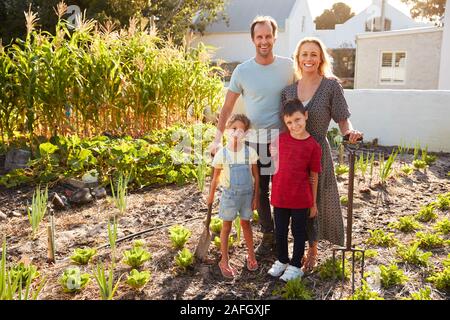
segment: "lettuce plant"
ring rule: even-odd
[[[445,246],[449,244],[450,240],[446,240],[440,237],[438,234],[430,233],[417,232],[416,235],[417,239],[417,243],[418,243],[420,248],[425,249],[440,248]]]
[[[294,279],[290,280],[283,286],[279,288],[274,290],[272,294],[281,296],[283,299],[290,300],[312,300],[313,295],[311,291],[299,277]]]
[[[370,287],[366,281],[362,280],[363,284],[361,288],[357,288],[352,296],[349,297],[348,300],[384,300],[384,298],[380,297],[377,291],[372,291]]]
[[[149,280],[150,280],[151,274],[149,271],[144,271],[140,272],[136,269],[132,269],[129,275],[127,275],[127,284],[136,289],[141,288],[146,285]]]
[[[223,224],[223,220],[217,217],[212,217],[210,227],[212,232],[216,234],[220,234]]]
[[[388,227],[394,228],[406,233],[409,232],[420,229],[422,228],[420,224],[413,218],[415,217],[407,216],[403,216],[405,217],[400,217],[397,222],[391,222]]]
[[[189,249],[185,248],[184,247],[181,251],[180,250],[175,258],[175,260],[176,264],[184,270],[186,270],[194,261],[194,256],[190,251]]]
[[[347,259],[345,259],[345,268],[344,273],[343,275],[342,263],[342,259],[338,258],[335,261],[333,265],[333,259],[329,257],[324,263],[320,265],[318,271],[319,271],[319,275],[321,279],[337,279],[335,278],[342,280],[343,278],[348,281],[350,274],[350,265]]]
[[[86,273],[81,274],[79,268],[66,268],[63,273],[59,279],[59,282],[63,288],[63,291],[67,293],[72,293],[81,291],[90,281],[90,275]]]
[[[428,266],[429,262],[429,258],[432,256],[432,252],[423,252],[423,251],[419,249],[419,243],[415,243],[409,246],[402,246],[402,245],[397,248],[397,255],[405,262],[420,266]]]
[[[445,290],[446,292],[450,292],[450,266],[447,266],[442,272],[438,272],[427,278],[426,280],[433,283],[436,287],[437,288],[441,290]]]
[[[396,264],[392,264],[388,266],[383,265],[379,266],[381,279],[381,284],[386,288],[388,288],[397,285],[401,285],[405,283],[409,278],[406,276],[402,270],[400,270]]]
[[[349,172],[349,168],[348,166],[343,164],[338,164],[340,165],[336,165],[335,170],[335,174],[338,176],[342,175]]]
[[[438,216],[434,211],[434,207],[431,205],[427,205],[429,206],[422,207],[419,212],[415,215],[416,219],[422,222],[428,222],[432,220],[436,220]]]
[[[123,262],[128,265],[134,268],[140,267],[141,266],[147,261],[151,259],[151,254],[143,248],[139,246],[134,246],[131,250],[127,250],[123,252]]]
[[[179,249],[183,248],[186,242],[187,242],[191,235],[191,231],[188,229],[180,225],[176,225],[169,228],[170,235],[170,239],[174,248]]]
[[[89,261],[97,252],[95,248],[76,248],[73,255],[70,257],[72,261],[78,264],[84,265],[88,263]]]
[[[434,230],[443,234],[446,235],[450,233],[450,220],[447,218],[444,219],[438,222],[437,223],[434,227]]]
[[[406,300],[433,300],[431,297],[431,288],[429,287],[428,287],[420,289],[418,292],[411,293],[410,297],[405,299]]]
[[[450,193],[446,194],[444,194],[438,195],[436,203],[436,207],[443,211],[445,210],[449,210],[450,208]]]
[[[370,236],[367,240],[367,243],[370,244],[385,247],[390,247],[395,245],[399,241],[394,237],[394,233],[384,233],[384,231],[379,229],[375,229],[377,230],[369,230]]]

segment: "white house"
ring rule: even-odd
[[[254,17],[258,15],[270,15],[276,20],[279,27],[278,39],[274,50],[277,55],[291,56],[299,40],[306,36],[315,36],[323,40],[326,46],[331,49],[346,47],[355,48],[356,34],[372,30],[376,30],[383,11],[388,31],[416,27],[425,25],[415,21],[386,2],[383,9],[381,0],[374,0],[370,6],[343,24],[337,25],[334,30],[317,30],[313,21],[316,18],[311,16],[308,0],[230,0],[225,10],[229,20],[228,26],[225,22],[218,22],[207,28],[203,36],[197,35],[192,44],[196,45],[199,41],[217,48],[214,58],[223,60],[227,62],[242,62],[254,55],[254,47],[250,38],[250,25]]]

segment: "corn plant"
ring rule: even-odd
[[[404,217],[400,217],[397,222],[390,222],[389,227],[397,229],[403,232],[411,232],[422,228],[420,224],[414,219],[415,218],[410,216],[406,216]]]
[[[185,244],[189,239],[191,235],[191,231],[188,229],[180,225],[176,225],[169,228],[170,235],[170,239],[174,248],[179,249],[183,248]]]
[[[450,244],[450,240],[445,240],[438,235],[439,234],[429,233],[418,232],[416,233],[417,243],[418,243],[420,248],[425,249],[440,248],[446,246]]]
[[[110,220],[108,220],[108,227],[107,225],[108,231],[108,237],[111,250],[111,257],[113,265],[115,262],[116,245],[117,237],[117,232],[118,234],[117,227],[117,221],[115,216],[114,215],[113,220],[112,224]]]
[[[236,243],[239,245],[241,242],[241,223],[240,225],[241,220],[239,216],[234,220],[233,224],[236,231],[236,238],[237,236]]]
[[[431,288],[429,287],[428,287],[420,289],[418,292],[414,292],[409,295],[411,296],[405,299],[406,300],[433,300],[431,297]]]
[[[284,299],[289,300],[312,300],[313,294],[312,292],[299,277],[294,279],[290,280],[283,286],[276,289],[272,292],[272,295],[276,295],[280,296]]]
[[[380,297],[378,292],[374,291],[372,291],[370,287],[366,281],[362,280],[363,285],[361,287],[356,289],[353,295],[348,298],[348,300],[384,300],[384,298]]]
[[[343,276],[342,260],[340,259],[336,259],[334,263],[332,258],[328,258],[324,263],[320,265],[318,270],[320,278],[323,280],[326,279],[338,279],[343,280],[343,278],[348,281],[350,274],[350,265],[347,259],[345,259],[345,267],[344,274]]]
[[[400,158],[401,156],[402,161],[405,161],[405,155],[409,153],[410,147],[405,144],[407,143],[401,142],[400,146],[398,146],[398,151],[400,154]]]
[[[127,284],[136,289],[138,289],[144,287],[148,282],[150,280],[151,274],[149,271],[143,271],[139,272],[138,270],[134,269],[133,268],[128,276],[127,274]]]
[[[127,191],[129,179],[129,175],[128,177],[123,177],[125,176],[121,173],[120,172],[117,184],[117,189],[116,193],[113,185],[113,181],[110,182],[113,200],[113,201],[116,207],[121,215],[126,211],[127,205]]]
[[[364,157],[364,153],[362,153],[359,157],[356,163],[356,168],[359,169],[362,175],[364,182],[365,180],[365,176],[369,165],[370,159],[369,160],[369,155],[368,153],[365,159]]]
[[[393,150],[391,154],[386,161],[385,163],[383,155],[380,159],[380,172],[379,170],[380,176],[380,180],[382,185],[385,185],[386,181],[390,176],[393,170],[393,165],[396,159],[398,152]]]
[[[211,219],[210,228],[212,232],[216,234],[220,234],[221,230],[223,226],[223,220],[217,217],[212,217]]]
[[[73,255],[69,258],[74,262],[78,264],[83,265],[87,265],[89,261],[97,252],[95,248],[76,248]]]
[[[133,268],[137,268],[141,266],[147,261],[151,259],[151,254],[143,248],[140,246],[136,246],[131,249],[132,250],[127,250],[123,252],[123,262]]]
[[[421,149],[420,143],[418,141],[415,143],[414,150],[414,158],[412,159],[417,160],[419,159],[419,153]]]
[[[418,243],[414,243],[413,245],[407,246],[400,245],[397,249],[397,255],[405,262],[420,266],[428,266],[429,262],[429,258],[432,256],[432,252],[423,252],[423,251],[419,249],[419,245]]]
[[[175,258],[176,265],[180,267],[184,270],[185,270],[194,263],[194,256],[190,251],[189,249],[185,248],[182,249],[182,250],[178,252],[177,256]]]
[[[399,241],[395,238],[393,233],[384,233],[384,231],[379,229],[375,229],[377,230],[369,230],[370,236],[366,241],[369,244],[385,247],[390,247],[396,245]]]
[[[438,216],[435,212],[434,209],[434,207],[430,205],[427,205],[429,206],[422,207],[418,213],[415,216],[416,219],[422,222],[427,222],[436,220]]]
[[[99,264],[96,271],[94,271],[94,277],[98,285],[100,292],[100,296],[102,300],[112,300],[115,293],[120,283],[120,281],[123,275],[120,276],[115,285],[114,282],[114,272],[112,266],[109,270],[105,270],[103,264]]]
[[[81,291],[90,281],[90,275],[86,273],[82,274],[81,273],[79,268],[66,268],[63,273],[59,279],[59,282],[63,288],[63,291],[67,293],[73,293]]]
[[[27,209],[28,215],[29,220],[32,228],[32,235],[35,240],[36,237],[40,222],[41,222],[47,210],[48,194],[48,185],[42,192],[39,185],[35,191],[33,195],[31,207]]]
[[[450,233],[450,220],[447,218],[444,219],[440,221],[438,221],[434,227],[434,230],[443,234],[446,235]]]
[[[400,270],[396,264],[392,264],[388,266],[383,265],[379,266],[381,279],[381,284],[386,288],[388,288],[392,286],[401,285],[410,279],[404,274],[405,273],[401,270]]]

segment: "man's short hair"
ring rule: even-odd
[[[268,23],[271,25],[272,29],[272,34],[275,39],[277,36],[277,30],[278,28],[277,23],[274,18],[273,18],[270,16],[258,16],[256,17],[255,17],[251,25],[251,29],[250,27],[251,33],[251,37],[253,40],[254,36],[254,31],[256,24],[263,23]]]
[[[281,115],[282,119],[286,116],[290,116],[296,112],[301,112],[304,116],[306,112],[307,111],[302,102],[298,99],[291,99],[289,100],[288,100],[284,103],[281,111]]]

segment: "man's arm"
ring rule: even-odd
[[[225,99],[225,101],[222,107],[219,117],[216,134],[215,138],[209,148],[211,154],[215,154],[219,145],[221,144],[223,133],[225,129],[226,123],[230,117],[233,110],[236,102],[240,94],[236,93],[232,91],[228,90]]]

